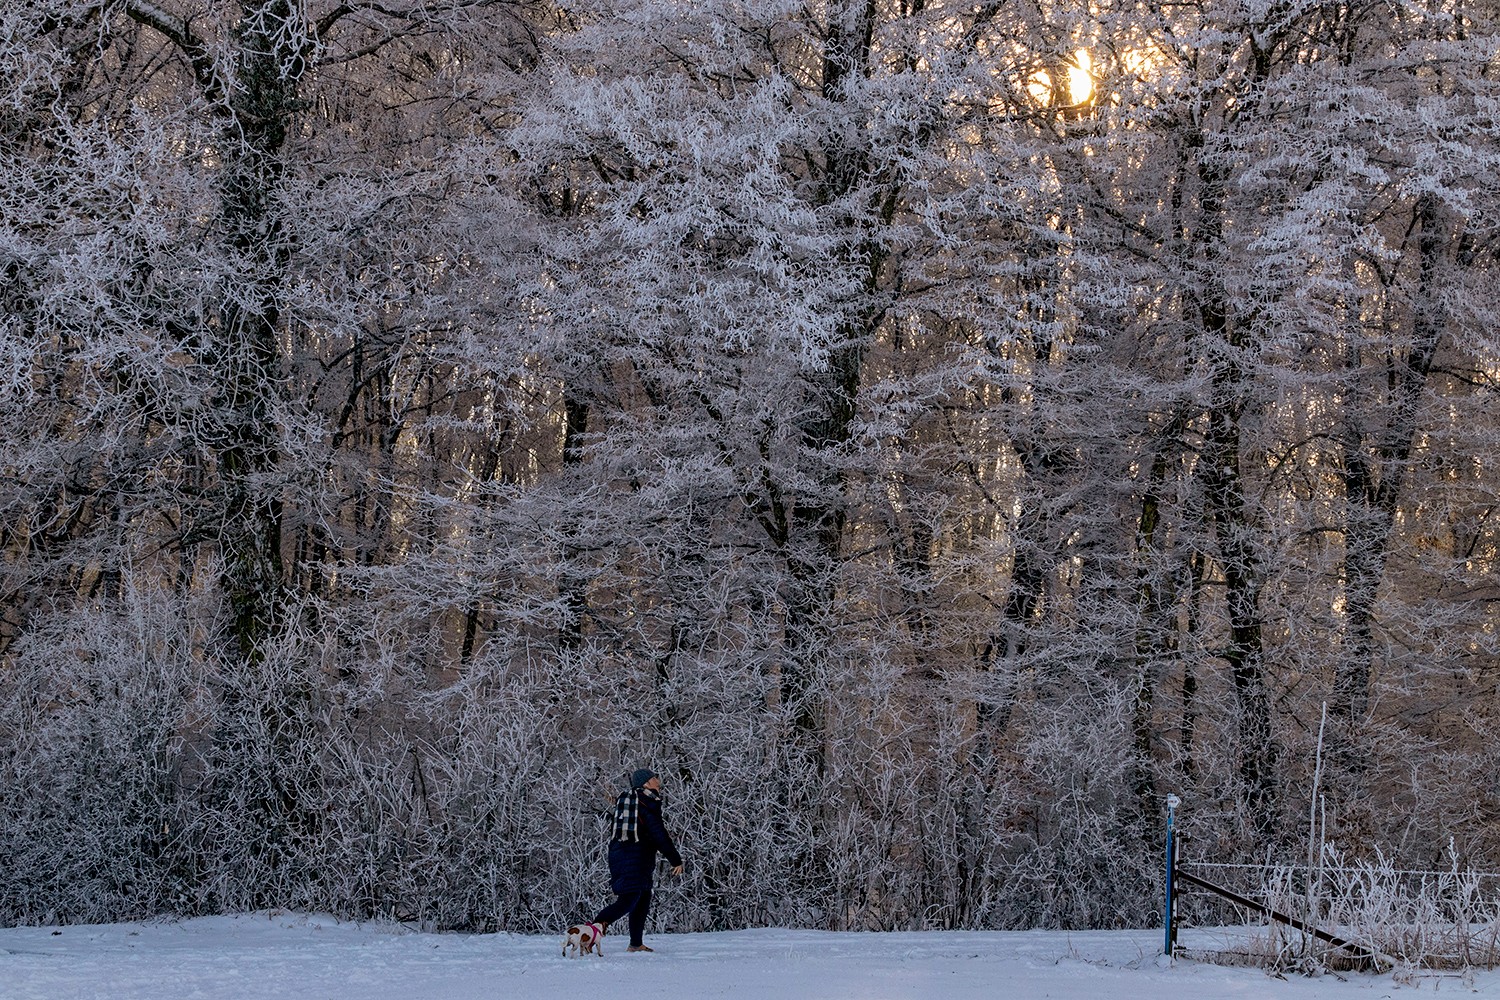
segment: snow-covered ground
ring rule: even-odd
[[[296,1000],[627,1000],[697,1000],[716,997],[791,1000],[1226,1000],[1233,998],[1380,998],[1434,991],[1500,997],[1500,973],[1406,979],[1383,975],[1277,979],[1257,969],[1222,967],[1181,960],[1169,967],[1158,955],[1161,932],[1026,932],[832,933],[777,929],[653,936],[654,954],[626,954],[622,938],[606,938],[603,959],[563,959],[560,937],[415,933],[400,927],[343,923],[322,916],[264,914],[120,925],[0,929],[0,998],[8,1000],[249,1000],[290,997]],[[1213,947],[1211,932],[1193,931],[1189,946]]]

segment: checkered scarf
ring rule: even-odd
[[[641,788],[624,792],[618,797],[615,808],[613,840],[625,842],[639,842],[638,822],[639,806],[639,797],[643,795],[652,799],[660,798],[657,794],[649,789]]]

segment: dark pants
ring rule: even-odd
[[[619,894],[616,900],[607,906],[597,915],[595,922],[606,927],[621,916],[629,913],[630,946],[638,946],[643,944],[642,938],[651,900],[651,889]]]

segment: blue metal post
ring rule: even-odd
[[[1164,953],[1168,958],[1172,957],[1174,949],[1174,872],[1175,860],[1174,829],[1175,809],[1181,802],[1176,794],[1169,794],[1166,800],[1168,811],[1166,831],[1165,880],[1164,949]]]

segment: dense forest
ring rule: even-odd
[[[33,0],[0,9],[0,922],[101,920],[278,907],[473,929],[551,930],[602,901],[609,805],[625,771],[659,769],[688,870],[656,910],[672,927],[998,927],[1147,925],[1159,907],[1164,796],[1177,792],[1184,853],[1225,862],[1306,857],[1310,822],[1348,854],[1500,865],[1500,2],[1466,0]]]

